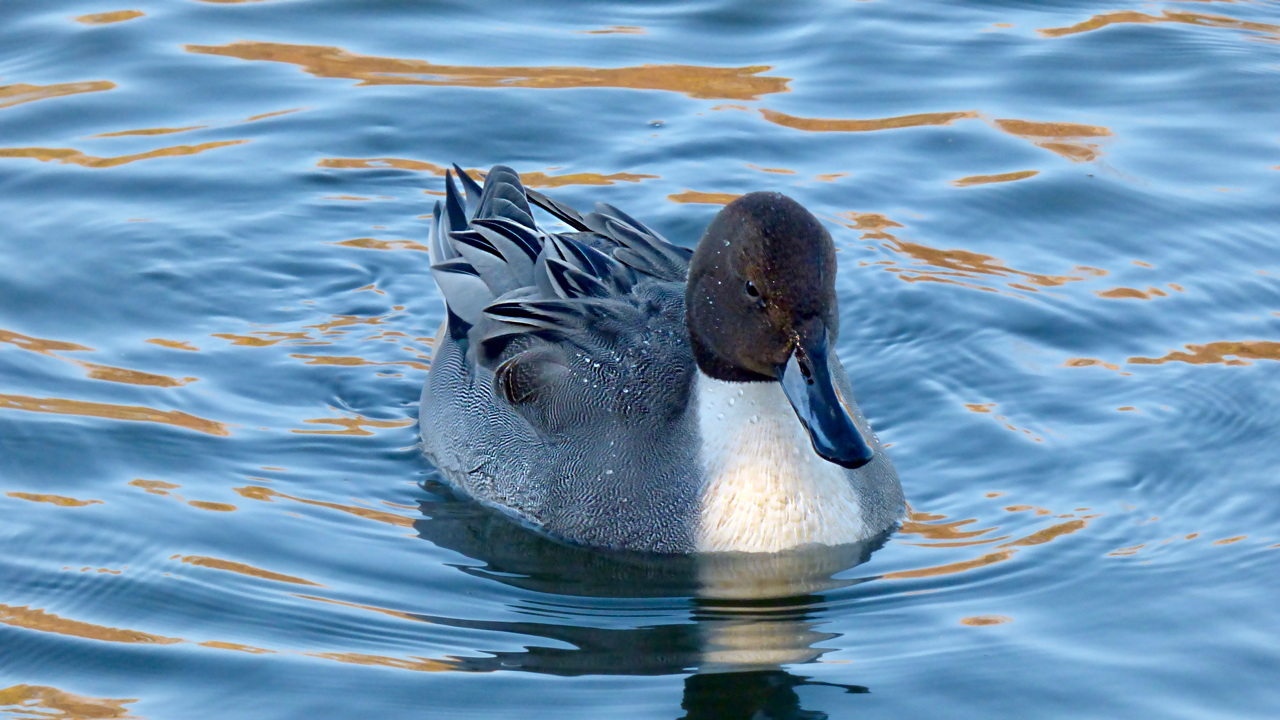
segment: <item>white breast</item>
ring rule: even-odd
[[[696,386],[702,444],[701,457],[706,480],[702,492],[698,551],[774,552],[806,544],[836,545],[865,539],[866,531],[859,502],[843,468],[820,458],[814,451],[809,437],[777,382],[734,383],[712,379],[699,372]]]

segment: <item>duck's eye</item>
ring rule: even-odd
[[[749,295],[757,298],[761,296],[758,290],[752,282],[748,281],[746,285],[746,290]]]

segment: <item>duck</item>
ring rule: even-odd
[[[839,331],[835,246],[824,225],[798,202],[777,192],[751,192],[730,202],[713,218],[693,251],[675,244],[623,211],[603,202],[586,214],[524,186],[512,168],[497,164],[478,182],[456,165],[445,174],[445,198],[435,204],[428,248],[433,278],[445,302],[445,318],[432,344],[432,359],[419,404],[420,447],[451,488],[554,540],[606,550],[675,555],[710,553],[778,553],[808,546],[843,546],[890,533],[904,515],[904,496],[896,470],[854,398],[848,376],[834,350]],[[569,229],[553,231],[534,222],[535,207]]]

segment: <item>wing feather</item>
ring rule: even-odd
[[[487,349],[476,359],[487,366],[516,338],[524,334],[535,338],[572,337],[574,331],[616,321],[619,327],[634,325],[643,300],[631,294],[643,275],[666,281],[684,280],[691,252],[674,244],[613,205],[599,203],[587,215],[523,186],[515,170],[501,165],[492,168],[481,186],[456,165],[446,173],[444,203],[436,203],[430,245],[432,272],[448,305],[451,334],[456,338],[465,337]],[[576,230],[572,233],[544,233],[534,222],[531,209],[536,205]]]

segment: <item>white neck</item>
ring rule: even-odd
[[[702,446],[701,457],[704,475],[697,549],[701,551],[774,552],[807,544],[837,545],[865,539],[866,535],[860,504],[845,469],[823,459],[814,452],[809,436],[777,382],[728,382],[712,379],[699,371],[696,390]]]

